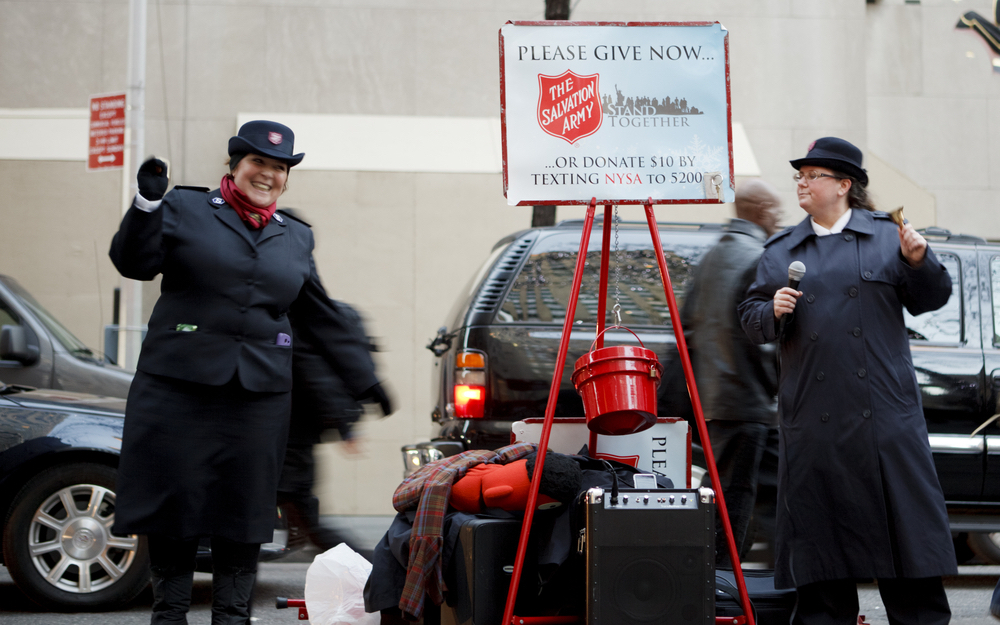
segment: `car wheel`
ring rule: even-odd
[[[991,564],[1000,564],[1000,533],[970,533],[968,535],[968,545],[977,556]]]
[[[114,521],[116,469],[101,464],[78,463],[51,468],[31,479],[15,498],[3,529],[3,552],[10,575],[21,590],[31,599],[46,608],[81,610],[119,607],[135,598],[148,584],[148,553],[145,541],[136,536],[117,536],[110,531]]]

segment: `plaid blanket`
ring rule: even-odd
[[[399,512],[417,509],[410,540],[407,575],[399,606],[405,617],[415,621],[421,617],[426,595],[439,606],[443,601],[443,592],[447,590],[443,579],[441,559],[444,517],[448,509],[452,484],[465,475],[469,468],[484,463],[508,463],[526,456],[535,450],[536,445],[532,443],[520,443],[495,450],[472,450],[425,465],[405,480],[394,493],[393,506]]]

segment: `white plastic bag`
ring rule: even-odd
[[[368,561],[345,544],[341,544],[317,556],[307,570],[305,586],[305,600],[311,625],[379,625],[381,616],[378,612],[370,614],[365,612],[363,591],[373,566]]]

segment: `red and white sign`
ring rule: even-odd
[[[588,204],[594,197],[601,204],[717,203],[734,201],[728,31],[716,22],[644,22],[630,23],[547,21],[543,22],[509,22],[500,29],[500,83],[504,190],[509,205]]]
[[[124,167],[126,93],[95,96],[90,97],[90,117],[88,163],[88,170],[92,171]]]
[[[599,74],[581,76],[570,70],[556,76],[538,75],[539,87],[538,122],[542,130],[571,144],[582,138],[593,134],[600,128],[603,116],[599,93]]]

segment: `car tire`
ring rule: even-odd
[[[145,541],[137,536],[117,536],[110,533],[114,518],[116,469],[98,463],[75,463],[50,468],[28,481],[14,500],[3,528],[3,550],[5,563],[14,582],[30,599],[47,609],[80,611],[114,609],[130,602],[145,588],[149,581],[148,551]]]
[[[990,564],[1000,564],[1000,532],[990,533],[977,533],[969,532],[967,542],[970,549],[980,558]]]

